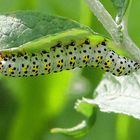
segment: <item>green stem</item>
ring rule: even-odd
[[[117,135],[116,136],[117,140],[127,140],[128,138],[128,132],[129,124],[130,120],[129,122],[130,118],[130,117],[123,115],[118,115],[116,127],[116,133]]]
[[[120,43],[120,33],[118,29],[118,26],[115,21],[114,21],[112,17],[100,2],[99,0],[86,0],[88,5],[89,5],[89,6],[91,10],[98,19],[103,25],[104,27],[109,33],[112,37],[115,42],[119,45]]]

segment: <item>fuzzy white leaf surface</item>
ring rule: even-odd
[[[110,112],[121,113],[129,115],[134,117],[138,119],[140,119],[140,72],[136,72],[138,73],[134,73],[128,76],[126,76],[116,77],[109,74],[105,75],[104,79],[101,82],[97,88],[95,92],[97,95],[95,99],[88,99],[84,98],[83,100],[91,104],[95,104],[99,106],[100,110],[104,112]]]

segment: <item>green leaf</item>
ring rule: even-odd
[[[51,131],[51,133],[59,133],[69,136],[76,137],[80,137],[86,134],[88,130],[87,126],[87,122],[86,121],[82,121],[82,122],[75,126],[71,128],[53,128]]]
[[[94,106],[83,100],[78,100],[78,102],[76,104],[75,109],[83,114],[87,117],[87,119],[82,121],[82,122],[75,126],[71,128],[53,128],[51,131],[51,133],[58,133],[63,134],[68,136],[77,137],[81,137],[87,134],[92,127],[95,123],[96,119],[96,115],[97,107],[96,105]]]
[[[118,19],[119,17],[121,21],[123,17],[124,16],[130,2],[130,0],[111,0],[115,8],[117,9],[118,13],[117,12]]]
[[[27,12],[21,11],[23,12],[17,12],[8,14],[4,14],[0,15],[0,48],[3,49],[11,48],[15,47],[19,47],[19,46],[32,41],[36,39],[38,39],[44,36],[53,34],[68,30],[72,29],[73,28],[80,28],[92,31],[87,27],[82,25],[77,22],[61,17],[46,15],[36,12],[29,11]]]
[[[78,100],[76,103],[75,108],[77,111],[81,113],[88,118],[92,115],[93,111],[93,106],[90,104],[89,104],[83,100]],[[96,107],[96,106],[95,105],[95,107]]]
[[[63,134],[69,136],[76,137],[74,138],[81,137],[87,134],[94,124],[96,120],[96,112],[97,108],[90,105],[92,108],[92,113],[90,117],[89,115],[89,118],[85,120],[82,121],[82,122],[75,126],[71,128],[53,128],[51,131],[51,133],[58,133]]]

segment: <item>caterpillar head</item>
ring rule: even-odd
[[[123,57],[121,57],[117,62],[115,67],[113,71],[113,75],[120,76],[125,75],[129,75],[129,74],[134,72],[138,70],[139,68],[140,70],[140,64],[134,61],[127,59]]]

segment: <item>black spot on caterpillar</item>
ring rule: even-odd
[[[0,51],[0,72],[6,76],[11,76],[15,77],[16,76],[20,77],[23,76],[27,77],[28,76],[34,76],[41,75],[58,72],[65,70],[73,69],[76,67],[82,67],[89,66],[98,67],[102,69],[107,72],[109,72],[116,76],[127,75],[135,71],[140,68],[140,66],[138,63],[126,58],[126,57],[121,56],[114,51],[110,49],[111,41],[101,36],[94,35],[88,31],[79,29],[75,29],[67,31],[51,36],[49,36],[38,39],[19,47]]]

